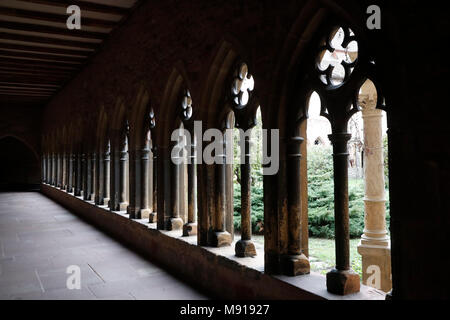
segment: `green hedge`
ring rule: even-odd
[[[334,239],[334,200],[332,149],[320,146],[312,146],[308,148],[308,200],[309,234],[312,237],[325,238]],[[350,238],[357,238],[362,235],[364,227],[364,182],[361,178],[357,180],[349,180],[349,201],[350,233]],[[252,187],[252,201],[251,205],[252,213],[251,217],[252,221],[252,232],[255,234],[261,234],[263,230],[264,212],[264,207],[262,181],[262,175],[258,174],[253,176],[255,180]],[[234,226],[235,230],[240,231],[241,227],[241,199],[240,184],[234,183]],[[390,221],[389,208],[389,201],[386,202],[386,214],[388,226]],[[387,201],[389,195],[386,191]]]
[[[334,238],[334,194],[332,152],[331,148],[318,147],[313,146],[308,149],[308,198],[309,232],[310,237],[329,238]],[[356,238],[362,235],[364,227],[364,182],[362,178],[357,180],[349,180],[349,198],[350,238]],[[389,223],[389,201],[387,201],[386,211],[387,223]],[[388,198],[388,191],[386,195]]]

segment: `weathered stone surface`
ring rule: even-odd
[[[240,240],[236,243],[235,248],[235,252],[237,257],[253,257],[257,255],[254,243],[252,241],[248,240]]]
[[[327,290],[331,293],[341,295],[346,295],[359,292],[360,290],[360,277],[352,269],[344,271],[333,269],[326,275]]]
[[[292,256],[290,255],[283,256],[281,261],[283,274],[290,276],[294,276],[308,274],[310,273],[310,264],[308,258],[303,254],[299,255]]]
[[[183,226],[183,236],[190,236],[197,235],[197,223],[188,223]]]

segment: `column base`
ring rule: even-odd
[[[151,212],[149,215],[149,223],[157,223],[157,213],[155,212]]]
[[[149,217],[152,212],[152,210],[148,209],[141,209],[139,213],[140,217],[140,219],[149,219]]]
[[[391,251],[389,245],[382,247],[375,245],[369,245],[365,244],[361,241],[357,249],[362,258],[363,284],[370,286],[388,293],[392,289],[391,270]]]
[[[117,206],[117,211],[126,211],[129,204],[126,202],[123,202],[119,203],[118,208]]]
[[[138,209],[135,207],[128,206],[126,209],[127,213],[128,214],[130,219],[139,219],[140,217],[140,210],[136,210]]]
[[[97,196],[96,196],[94,201],[96,205],[103,205],[104,201],[101,197]]]
[[[183,236],[185,237],[190,236],[197,235],[197,223],[188,223],[183,226]]]
[[[166,229],[169,231],[178,230],[182,230],[184,222],[183,221],[181,218],[170,218],[166,223]]]
[[[225,231],[220,231],[216,232],[211,232],[210,243],[211,241],[210,245],[213,247],[220,247],[231,246],[232,241],[231,236],[231,234]]]
[[[308,258],[303,254],[298,255],[285,255],[281,257],[281,269],[283,274],[289,276],[295,276],[309,274],[310,272],[310,264]]]
[[[343,270],[332,269],[331,271],[327,273],[326,277],[326,281],[327,287],[328,292],[339,295],[346,295],[359,292],[360,290],[360,276],[351,269],[343,271]]]
[[[235,253],[237,257],[253,257],[257,255],[256,250],[254,243],[250,240],[238,240],[240,241],[236,242],[235,249]]]

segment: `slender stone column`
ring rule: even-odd
[[[335,225],[336,261],[336,267],[327,274],[327,288],[329,292],[336,294],[344,295],[352,293],[359,292],[360,286],[360,282],[359,275],[354,272],[350,267],[350,253],[349,242],[350,238],[349,227],[348,188],[348,157],[349,157],[347,144],[351,137],[351,134],[343,133],[334,133],[328,136],[333,145],[334,188]]]
[[[82,194],[82,158],[80,154],[78,152],[76,155],[76,159],[75,178],[75,196],[81,196]]]
[[[143,219],[149,219],[150,214],[152,211],[149,206],[149,198],[153,196],[150,192],[150,170],[149,166],[150,158],[150,150],[149,141],[147,140],[144,147],[141,151],[141,202],[140,217]]]
[[[127,210],[128,204],[126,197],[127,180],[126,177],[126,166],[128,158],[128,155],[126,138],[124,138],[122,142],[121,148],[119,154],[119,202],[117,210],[121,211],[125,211]]]
[[[363,279],[363,283],[381,290],[388,292],[392,289],[391,272],[391,267],[390,240],[386,229],[385,206],[385,200],[384,160],[383,153],[382,126],[382,110],[376,109],[376,97],[369,98],[369,95],[365,95],[362,111],[362,115],[364,124],[364,153],[365,205],[365,223],[364,234],[362,235],[358,250],[362,257]]]
[[[180,164],[175,164],[170,160],[170,171],[171,183],[170,198],[171,204],[170,208],[171,212],[171,216],[168,220],[166,224],[166,230],[182,230],[184,222],[180,217],[179,209],[180,195]],[[178,159],[174,158],[170,159],[175,161]]]
[[[68,174],[67,189],[66,189],[68,193],[73,193],[73,178],[74,168],[75,154],[71,153],[70,153],[68,157]]]
[[[42,156],[42,172],[41,181],[44,183],[46,183],[46,156],[44,153]]]
[[[197,234],[197,224],[196,220],[197,210],[197,175],[196,168],[197,170],[196,161],[196,143],[194,140],[190,146],[191,150],[190,160],[187,166],[188,172],[188,219],[187,223],[183,227],[183,236],[189,236]]]
[[[91,167],[90,170],[91,174],[90,185],[90,191],[89,200],[94,201],[95,201],[96,195],[96,190],[97,170],[96,171],[97,163],[97,156],[96,152],[93,152],[91,155],[90,163]]]
[[[82,153],[81,157],[82,175],[82,196],[84,200],[87,200],[87,196],[88,192],[87,193],[88,186],[88,182],[87,184],[88,179],[87,177],[88,173],[87,166],[87,161],[86,154],[84,153]]]
[[[104,164],[103,168],[104,170],[103,179],[104,177],[103,184],[104,191],[103,194],[103,204],[108,206],[109,208],[110,194],[110,144],[108,143],[106,150],[104,154],[104,159],[103,157]]]
[[[57,167],[56,174],[56,186],[57,188],[61,188],[62,176],[62,168],[61,164],[62,164],[61,158],[61,154],[59,152],[57,155],[57,162],[56,169]]]
[[[102,152],[99,152],[95,164],[96,169],[95,190],[95,204],[98,205],[103,205],[104,203],[104,170],[103,168],[104,164],[104,160],[103,158],[104,156]]]
[[[63,190],[65,190],[67,186],[67,156],[66,152],[64,152],[61,157],[61,184],[60,188]]]
[[[214,216],[212,220],[213,228],[210,238],[211,246],[215,247],[219,247],[230,246],[232,241],[231,234],[225,230],[226,202],[226,167],[225,140],[222,146],[221,154],[216,155],[216,159],[221,159],[221,163],[218,163],[214,166],[216,171],[216,181],[215,185],[217,194],[215,208],[216,208]]]
[[[302,252],[301,235],[302,202],[301,187],[302,182],[301,175],[301,160],[302,156],[301,151],[301,145],[305,139],[299,136],[295,136],[290,139],[288,147],[288,187],[288,250],[287,255],[284,255],[281,260],[283,273],[290,276],[295,276],[303,274],[308,274],[310,271],[310,265],[308,259]]]
[[[130,219],[140,219],[140,193],[138,197],[136,186],[136,171],[140,164],[141,159],[140,150],[138,151],[133,150],[129,150],[128,154],[129,158],[128,165],[129,163],[129,199],[127,209],[126,209]]]
[[[246,134],[244,139],[245,153],[245,160],[243,164],[241,164],[241,239],[235,244],[235,252],[237,257],[252,257],[257,255],[254,244],[251,240],[251,178],[250,149],[250,135]],[[246,131],[249,133],[250,130]]]
[[[149,222],[154,224],[157,220],[157,211],[158,205],[157,190],[158,182],[157,184],[158,179],[157,172],[158,172],[157,167],[157,151],[156,146],[153,146],[153,150],[152,155],[153,159],[151,164],[152,166],[153,177],[151,183],[153,187],[153,191],[151,195],[153,199],[152,200],[152,211],[149,216]]]
[[[84,160],[85,160],[84,171],[84,177],[85,179],[83,189],[83,200],[87,201],[92,199],[91,198],[91,191],[92,181],[91,154],[87,153]]]
[[[56,186],[57,183],[56,180],[57,175],[55,174],[57,173],[56,169],[56,154],[54,153],[52,153],[52,175],[51,184],[54,186]]]
[[[63,155],[61,152],[58,156],[58,188],[63,189],[63,184],[64,170],[63,165],[64,167]]]

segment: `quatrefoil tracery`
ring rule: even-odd
[[[156,123],[155,114],[153,108],[151,108],[149,114],[149,129],[154,129],[156,127]]]
[[[191,119],[193,113],[192,102],[192,98],[190,93],[189,90],[185,90],[184,94],[181,101],[181,117],[183,121],[187,121]]]
[[[333,34],[332,32],[326,40],[324,44],[319,48],[317,67],[316,69],[319,75],[320,80],[326,85],[332,87],[340,85],[346,82],[352,73],[358,59],[358,45],[355,34],[348,28],[340,28]]]
[[[254,80],[252,75],[248,71],[248,67],[246,63],[242,63],[239,67],[235,74],[232,84],[231,92],[234,105],[235,108],[239,110],[247,106],[248,102],[249,102],[251,93],[254,89]]]

